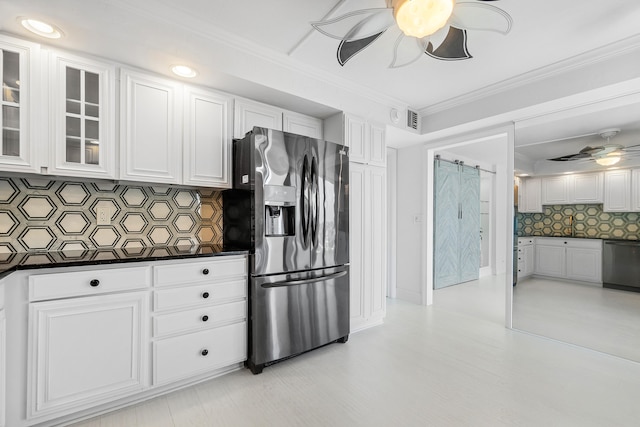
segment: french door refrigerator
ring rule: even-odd
[[[256,127],[243,138],[234,141],[234,188],[223,193],[224,216],[223,221],[225,247],[249,250],[249,351],[247,364],[254,374],[260,373],[265,366],[335,341],[346,342],[349,334],[349,217],[348,188],[349,166],[347,148],[333,143],[284,132]]]

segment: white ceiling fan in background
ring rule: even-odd
[[[640,144],[625,146],[618,144],[612,144],[610,140],[621,132],[619,128],[603,129],[597,133],[599,136],[606,140],[606,144],[594,147],[588,146],[581,149],[578,153],[565,155],[547,160],[552,161],[577,161],[581,160],[594,161],[602,166],[613,166],[625,158],[640,156]]]

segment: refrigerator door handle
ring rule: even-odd
[[[304,243],[307,244],[310,225],[310,188],[309,165],[308,157],[305,155],[303,160],[301,180],[301,196],[302,200],[301,207],[302,211],[301,214],[303,238]]]
[[[311,225],[311,231],[312,243],[314,246],[317,245],[318,212],[318,172],[317,159],[314,155],[311,162],[311,212],[312,216]]]
[[[341,277],[349,273],[345,270],[346,271],[342,271],[324,276],[306,279],[299,280],[283,281],[279,281],[271,283],[266,283],[261,285],[262,288],[267,288],[282,287],[299,285],[308,284],[329,280]]]

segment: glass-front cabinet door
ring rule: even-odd
[[[31,62],[32,58],[36,57],[37,45],[0,35],[0,80],[2,84],[2,92],[0,100],[0,107],[2,111],[0,118],[0,127],[2,131],[0,143],[0,170],[24,172],[35,172],[35,149],[31,146],[33,139],[30,133],[29,126],[31,122],[30,98],[33,66]]]
[[[52,109],[55,132],[55,146],[50,172],[54,174],[87,177],[115,178],[115,145],[114,140],[115,132],[113,123],[115,99],[114,70],[112,66],[91,60],[54,53],[51,62],[55,68],[52,75],[55,80],[51,82],[53,90]]]

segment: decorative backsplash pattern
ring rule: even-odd
[[[61,181],[38,178],[0,178],[0,252],[79,250],[98,248],[124,248],[130,252],[156,246],[193,246],[199,244],[222,244],[222,194],[218,191],[207,189],[196,190],[163,186],[137,186],[119,185],[107,182],[79,182]],[[110,225],[97,225],[97,213],[105,207],[110,217]]]
[[[568,237],[572,235],[571,215],[573,218],[573,236],[590,238],[640,240],[640,213],[613,213],[603,212],[602,205],[560,205],[544,206],[545,213],[517,213],[517,236],[543,236]]]

